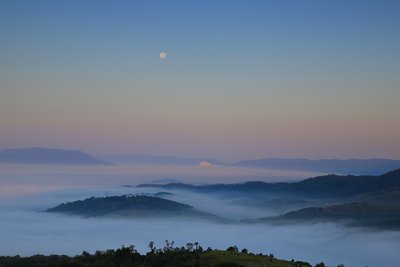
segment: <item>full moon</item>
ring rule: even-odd
[[[167,55],[166,52],[160,52],[159,56],[161,60],[166,59]]]

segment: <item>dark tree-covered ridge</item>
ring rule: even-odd
[[[90,216],[98,216],[124,211],[134,211],[175,212],[192,210],[194,208],[188,205],[169,200],[156,197],[141,195],[122,195],[124,196],[94,197],[93,197],[82,200],[72,201],[74,202],[63,203],[53,208],[46,210],[48,212],[56,212],[67,213],[82,214]]]
[[[214,220],[222,222],[227,222],[227,220],[212,214],[200,211],[189,205],[170,200],[152,196],[144,195],[123,195],[121,196],[97,197],[92,197],[85,199],[61,204],[55,207],[47,209],[46,212],[62,213],[69,214],[78,215],[86,217],[107,216],[118,216],[138,218],[168,216],[178,216],[191,217],[199,219]]]
[[[36,255],[28,257],[12,256],[0,256],[0,267],[43,267],[47,266],[58,267],[152,267],[174,267],[178,266],[183,267],[190,267],[194,266],[203,267],[249,267],[253,266],[266,267],[313,267],[309,262],[290,260],[283,260],[275,258],[273,254],[256,254],[249,252],[244,248],[241,253],[236,246],[232,246],[224,250],[203,249],[198,242],[188,243],[184,246],[180,247],[175,247],[173,241],[166,240],[166,245],[162,248],[156,248],[154,242],[149,242],[149,251],[144,255],[139,253],[133,245],[120,248],[115,250],[111,249],[104,251],[97,251],[93,254],[83,251],[81,255],[71,257],[64,255]],[[315,266],[325,266],[322,262]]]
[[[400,189],[400,168],[381,175],[376,176],[364,175],[357,176],[353,175],[330,175],[320,176],[303,180],[298,182],[286,183],[288,182],[270,183],[262,182],[258,181],[235,184],[219,184],[195,186],[188,184],[173,183],[164,185],[154,184],[142,184],[137,187],[149,187],[169,189],[178,189],[202,192],[229,192],[252,193],[281,193],[298,194],[316,197],[347,197],[365,193],[375,192],[381,190],[387,190]]]

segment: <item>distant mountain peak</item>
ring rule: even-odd
[[[31,147],[27,148],[8,149],[0,150],[0,163],[27,164],[59,164],[100,165],[109,165],[110,163],[97,159],[93,157],[86,153],[79,150],[72,150],[56,148]]]

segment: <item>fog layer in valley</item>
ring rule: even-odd
[[[162,178],[162,167],[154,168],[160,175],[154,175],[154,171],[132,172],[123,169],[119,172],[107,171],[98,176],[99,170],[92,171],[75,169],[51,169],[40,172],[34,169],[31,176],[28,169],[17,169],[13,171],[9,166],[0,176],[1,189],[12,187],[16,188],[13,194],[7,195],[1,193],[0,216],[0,250],[2,255],[65,254],[72,255],[79,254],[84,250],[91,252],[133,244],[141,252],[146,252],[149,241],[155,241],[158,248],[164,245],[165,240],[174,240],[178,247],[197,240],[203,247],[224,249],[231,245],[236,245],[240,248],[246,248],[253,252],[271,254],[279,258],[301,260],[307,261],[313,264],[322,261],[330,265],[344,264],[348,266],[396,266],[400,259],[398,252],[400,245],[400,232],[367,231],[356,228],[346,228],[340,225],[327,223],[310,225],[304,224],[280,226],[273,226],[266,224],[248,224],[240,223],[241,218],[255,218],[276,213],[280,211],[247,206],[233,199],[178,190],[172,191],[173,195],[169,195],[168,199],[191,205],[200,210],[216,214],[233,220],[232,224],[214,223],[204,220],[168,218],[158,219],[141,218],[137,219],[127,218],[85,218],[42,212],[60,203],[95,196],[147,193],[151,194],[165,190],[145,188],[128,188],[119,186],[123,184],[136,184]],[[213,181],[211,173],[207,175],[201,171],[185,179],[183,168],[172,176],[171,167],[167,167],[167,176],[188,182],[202,183],[202,174],[205,182],[235,182],[238,176],[230,180],[223,175]],[[279,176],[270,176],[266,179],[278,181]],[[38,189],[31,190],[29,186]]]
[[[55,189],[85,187],[102,186],[116,186],[124,184],[136,185],[142,183],[156,182],[167,178],[184,183],[197,184],[230,183],[259,180],[260,181],[290,181],[302,179],[318,175],[322,173],[298,171],[282,171],[263,169],[254,169],[242,167],[216,166],[213,165],[209,167],[174,165],[109,165],[101,166],[79,165],[36,165],[0,164],[0,197],[18,196],[24,194],[36,193],[55,190]]]

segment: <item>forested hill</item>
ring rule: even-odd
[[[378,205],[366,203],[356,203],[347,203],[322,207],[310,207],[292,211],[282,215],[274,217],[261,218],[256,220],[243,220],[246,222],[265,222],[281,224],[286,223],[315,222],[342,222],[346,225],[389,230],[400,230],[400,207],[391,205]]]
[[[46,212],[62,213],[80,215],[85,217],[108,216],[118,216],[129,217],[129,216],[138,218],[152,216],[152,217],[165,216],[187,216],[206,219],[220,220],[223,221],[225,220],[215,215],[199,211],[188,205],[173,201],[157,197],[142,195],[123,195],[121,196],[99,197],[94,197],[61,204],[55,207],[47,209]]]
[[[307,179],[298,183],[290,184],[289,189],[309,194],[328,195],[334,195],[347,196],[385,190],[400,189],[400,169],[395,170],[379,176],[355,176],[351,175],[343,176],[333,175],[323,176]]]
[[[187,184],[175,183],[162,185],[156,184],[146,184],[140,185],[137,187],[154,187],[168,189],[179,189],[195,191],[210,192],[240,192],[244,193],[249,192],[255,193],[260,192],[275,192],[279,193],[283,192],[310,195],[322,197],[341,196],[350,196],[358,194],[368,193],[383,190],[400,189],[400,169],[399,169],[377,176],[359,175],[361,176],[349,175],[344,176],[338,175],[327,175],[303,180],[299,182],[287,183],[282,182],[278,183],[251,182],[236,184],[221,184],[197,186]]]
[[[48,209],[47,212],[71,213],[76,214],[81,214],[91,216],[98,216],[120,212],[137,211],[149,211],[176,212],[187,211],[193,209],[191,206],[173,201],[156,197],[148,196],[142,196],[124,195],[122,196],[98,197],[93,197],[82,200],[75,201],[61,204],[53,208]]]

